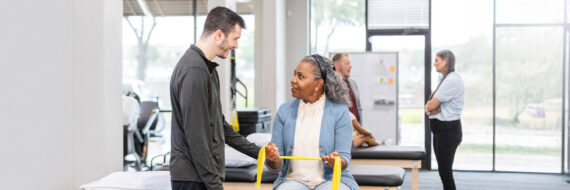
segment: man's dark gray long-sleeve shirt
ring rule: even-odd
[[[255,158],[260,148],[243,137],[233,130],[232,126],[225,121],[221,108],[219,93],[219,80],[216,68],[218,64],[207,60],[203,52],[193,44],[185,53],[177,64],[171,77],[170,90],[172,109],[171,148],[170,173],[172,181],[191,181],[204,183],[207,189],[223,189],[222,183],[225,173],[224,142],[237,150]]]

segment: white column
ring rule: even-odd
[[[284,81],[285,59],[285,0],[254,0],[255,24],[256,25],[255,48],[255,107],[267,107],[271,109],[273,115],[275,114],[279,106],[285,102],[284,86],[288,84]]]
[[[286,8],[286,59],[284,75],[285,86],[284,87],[284,96],[286,100],[292,99],[290,89],[290,81],[297,65],[303,57],[309,54],[309,11],[310,5],[308,0],[295,0],[291,1],[287,1]]]
[[[223,113],[227,122],[231,124],[231,117],[230,113],[231,105],[231,93],[230,89],[231,85],[231,65],[230,60],[231,52],[226,59],[222,59],[218,57],[212,60],[220,65],[217,69],[219,75],[220,81],[220,99],[222,106]],[[207,4],[208,11],[218,6],[222,6],[230,9],[236,11],[236,0],[208,0],[208,6]],[[200,35],[202,31],[198,31]],[[239,46],[237,50],[239,51]]]
[[[72,182],[73,189],[78,189],[80,185],[94,181],[114,171],[122,171],[123,140],[122,117],[121,78],[122,74],[121,70],[122,9],[122,2],[114,0],[93,1],[89,0],[73,0],[72,5],[72,74],[72,105],[73,115],[71,132],[73,137],[72,148],[72,173],[73,177]]]

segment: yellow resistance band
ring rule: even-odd
[[[341,173],[341,162],[340,157],[336,156],[333,171],[332,186],[331,190],[337,190],[339,189]],[[260,189],[260,185],[263,171],[263,167],[266,159],[265,154],[265,150],[266,146],[263,146],[259,152],[257,163],[257,176],[256,187]],[[311,157],[289,156],[280,156],[281,159],[286,159],[307,160],[323,160],[319,157]]]

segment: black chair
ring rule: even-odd
[[[135,142],[135,150],[140,157],[144,164],[148,156],[147,155],[147,151],[149,140],[152,137],[158,136],[158,132],[156,131],[158,123],[159,118],[160,110],[158,106],[158,101],[143,101],[139,104],[141,105],[139,118],[137,124],[137,135],[136,133],[137,138]]]
[[[165,120],[160,111],[157,97],[142,99],[134,92],[127,92],[126,96],[134,98],[137,102],[139,106],[137,122],[130,122],[135,124],[129,130],[129,126],[124,125],[124,145],[125,167],[134,164],[136,170],[140,171],[145,168],[147,159],[149,142],[151,138],[162,138],[160,133],[166,126]]]

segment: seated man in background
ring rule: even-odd
[[[343,80],[347,85],[349,93],[349,97],[351,104],[349,108],[350,113],[353,126],[353,147],[358,147],[365,143],[369,146],[374,146],[382,144],[377,142],[376,141],[372,134],[366,130],[359,124],[362,120],[361,119],[361,114],[362,110],[359,97],[358,87],[354,81],[350,79],[350,73],[352,66],[348,56],[346,53],[339,53],[334,55],[332,59],[334,66],[336,72],[343,77]]]

